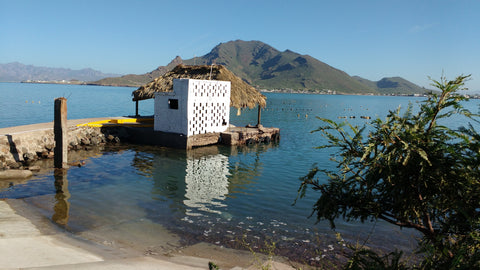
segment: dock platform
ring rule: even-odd
[[[183,149],[188,149],[211,145],[247,145],[257,143],[274,143],[280,141],[280,130],[276,128],[268,128],[261,126],[236,127],[232,125],[224,132],[216,133],[210,133],[188,136],[180,134],[160,132],[153,129],[153,123],[147,118],[140,119],[129,117],[112,117],[108,118],[98,118],[67,120],[68,130],[68,149],[78,149],[92,145],[96,145],[107,142],[124,142],[136,144],[153,145]],[[11,167],[9,164],[42,158],[52,157],[54,145],[53,122],[45,123],[4,128],[0,128],[0,168]]]
[[[138,144],[143,144],[160,145],[169,147],[190,149],[191,148],[217,144],[230,145],[246,145],[256,143],[263,143],[278,142],[280,138],[280,130],[277,128],[266,128],[261,125],[255,126],[237,127],[231,124],[226,131],[218,133],[208,133],[188,136],[180,134],[160,132],[153,130],[153,118],[116,118],[114,119],[104,119],[92,122],[78,124],[77,127],[98,127],[102,128],[117,127],[122,127],[129,128],[129,132],[132,133],[131,140]]]

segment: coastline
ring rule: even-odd
[[[283,89],[258,89],[262,93],[278,93],[301,94],[326,95],[342,95],[365,96],[387,96],[410,97],[427,97],[427,94],[389,94],[367,93],[345,93],[337,91],[327,90],[305,90]],[[22,81],[19,83],[40,84],[48,84],[71,85],[90,85],[95,86],[118,87],[128,87],[137,88],[142,85],[136,84],[103,84],[95,82],[75,81],[45,81],[29,80],[27,81]],[[476,99],[480,99],[480,96],[476,95],[469,98]]]

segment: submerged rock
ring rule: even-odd
[[[32,171],[28,170],[3,170],[5,171],[0,171],[0,180],[11,179],[22,179],[30,177],[33,175]]]

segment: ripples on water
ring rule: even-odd
[[[384,117],[388,111],[418,100],[414,98],[388,97],[301,95],[297,94],[268,94],[267,107],[262,113],[262,125],[280,127],[282,137],[279,144],[257,145],[246,147],[229,147],[219,146],[201,148],[190,151],[144,146],[130,146],[125,149],[109,148],[94,153],[83,168],[71,168],[64,180],[56,179],[51,171],[27,181],[0,189],[0,198],[21,198],[42,210],[47,217],[63,218],[66,229],[81,235],[88,233],[100,235],[108,229],[117,232],[117,236],[125,233],[131,235],[128,241],[135,242],[135,234],[156,235],[154,224],[158,224],[181,236],[184,245],[202,241],[235,248],[245,248],[245,242],[260,249],[267,243],[276,243],[278,253],[304,262],[317,260],[323,256],[333,257],[343,248],[326,222],[315,223],[315,218],[307,218],[318,195],[309,190],[306,197],[293,206],[299,184],[298,178],[306,174],[314,162],[325,169],[332,166],[329,159],[331,153],[313,148],[326,142],[318,133],[309,133],[321,124],[314,116],[336,119],[345,116],[353,124],[362,125],[368,122],[359,116]],[[43,85],[0,84],[0,88],[17,87],[18,93],[5,92],[12,100],[5,110],[3,101],[0,107],[2,117],[0,127],[21,123],[26,124],[51,121],[50,113],[54,98],[60,93],[71,96],[68,102],[69,118],[78,118],[126,115],[135,107],[130,98],[131,88]],[[370,246],[390,250],[397,247],[411,250],[416,244],[411,230],[400,230],[384,223],[345,223],[339,220],[336,231],[349,241],[363,241],[369,238]],[[256,123],[257,110],[243,110],[239,117],[234,109],[230,121],[237,126]],[[152,103],[140,103],[144,114],[152,114]],[[25,102],[26,95],[32,96],[32,100],[42,100],[40,104]],[[14,108],[20,108],[20,112],[12,112]],[[45,99],[53,101],[49,106]],[[145,244],[138,240],[136,245]],[[147,220],[150,225],[145,229]]]

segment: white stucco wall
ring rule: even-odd
[[[226,81],[201,80],[187,79],[174,79],[174,91],[166,93],[156,93],[155,98],[155,115],[154,130],[159,131],[177,133],[183,134],[188,136],[213,132],[221,132],[226,130],[229,124],[230,104],[230,82]],[[172,108],[172,100],[178,100],[178,109]]]

